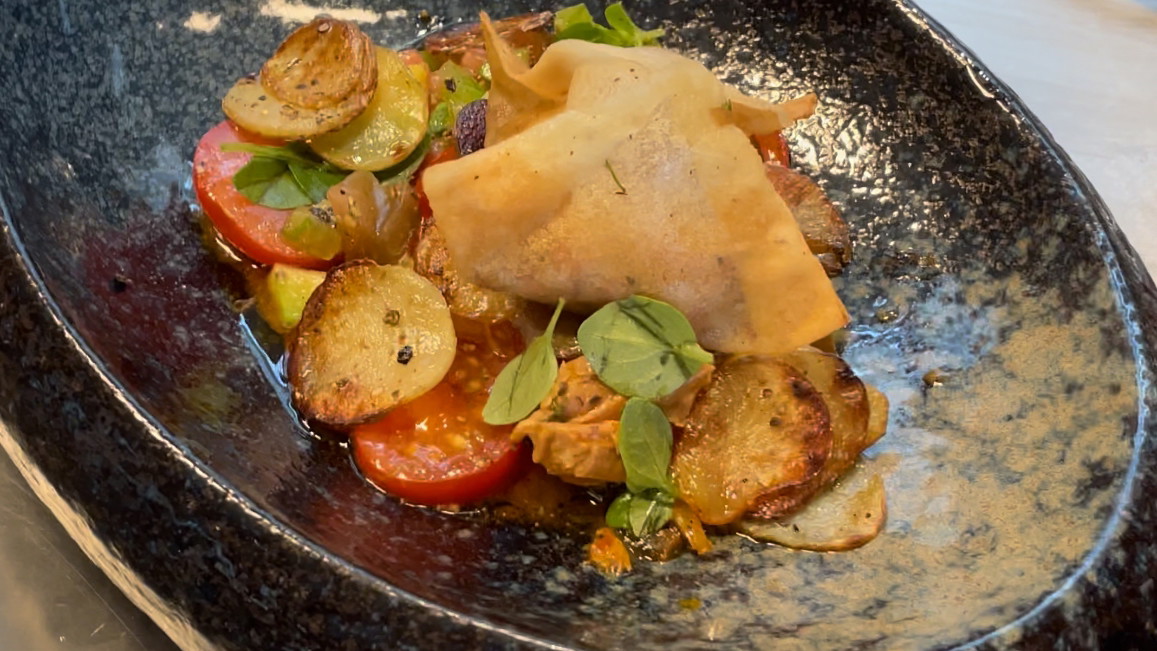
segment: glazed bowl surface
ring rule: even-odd
[[[203,248],[190,183],[192,150],[200,134],[221,119],[219,99],[234,79],[257,68],[285,34],[314,10],[288,1],[48,3],[17,0],[0,11],[12,31],[0,45],[0,60],[9,72],[7,109],[0,115],[0,191],[5,223],[0,261],[0,443],[89,554],[185,648],[446,648],[450,645],[608,649],[953,647],[1142,645],[1154,635],[1146,616],[1157,607],[1150,583],[1157,523],[1157,463],[1152,442],[1157,296],[1152,283],[1094,191],[1016,98],[920,11],[898,0],[631,3],[633,15],[668,29],[667,44],[697,58],[743,90],[774,99],[814,89],[821,99],[816,115],[789,133],[796,167],[814,177],[841,209],[852,230],[856,261],[836,284],[853,317],[841,352],[855,369],[891,399],[889,434],[867,454],[886,479],[890,511],[885,532],[865,548],[842,554],[798,552],[727,536],[705,557],[642,565],[625,578],[609,579],[582,563],[584,540],[546,530],[403,506],[361,480],[340,443],[310,436],[287,407],[285,390],[268,358],[274,339],[249,312],[235,309],[240,280]],[[344,3],[326,11],[358,22],[379,43],[400,47],[433,28],[472,18],[480,8],[498,16],[541,8],[527,2]]]

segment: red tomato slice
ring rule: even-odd
[[[232,181],[233,175],[250,160],[251,155],[243,152],[225,152],[220,149],[222,144],[234,142],[274,145],[283,143],[245,132],[227,119],[209,130],[200,140],[194,154],[193,181],[198,200],[209,219],[225,239],[243,253],[259,263],[267,264],[282,263],[323,270],[333,263],[301,252],[288,245],[281,237],[281,231],[291,211],[270,208],[253,203],[235,188]]]
[[[790,167],[790,151],[781,130],[767,135],[757,135],[753,137],[757,148],[764,162],[773,161],[784,167]]]
[[[492,333],[490,344],[498,343],[499,351],[469,340],[461,340],[454,364],[443,381],[430,391],[411,402],[394,409],[381,420],[355,428],[350,435],[355,462],[368,479],[390,494],[414,503],[429,505],[463,504],[477,501],[501,491],[522,475],[529,466],[528,448],[510,441],[511,426],[495,427],[484,422],[481,413],[494,378],[514,352],[517,335]]]

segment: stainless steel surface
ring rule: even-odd
[[[96,651],[176,651],[175,647],[163,633],[117,589],[83,553],[29,488],[7,456],[0,451],[0,649],[7,651],[49,651],[82,649]]]

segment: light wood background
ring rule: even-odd
[[[1152,275],[1157,276],[1157,0],[914,0],[917,4],[947,29],[1023,99],[1098,190]]]

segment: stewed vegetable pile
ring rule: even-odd
[[[285,337],[294,408],[311,423],[347,435],[358,467],[372,483],[407,502],[456,510],[481,506],[490,514],[589,531],[589,560],[607,572],[625,571],[639,558],[667,559],[685,547],[709,553],[711,534],[736,533],[801,549],[842,550],[865,544],[882,529],[886,509],[882,481],[860,462],[862,452],[884,435],[888,402],[831,352],[830,336],[848,317],[829,279],[852,261],[848,227],[817,185],[792,168],[784,130],[815,110],[814,94],[775,103],[743,94],[692,60],[656,46],[663,30],[642,30],[616,2],[600,25],[583,5],[454,28],[428,36],[420,50],[394,51],[376,44],[354,24],[322,16],[292,32],[256,75],[238,79],[221,104],[228,119],[206,132],[194,156],[194,184],[214,236],[246,271],[264,319]]]

